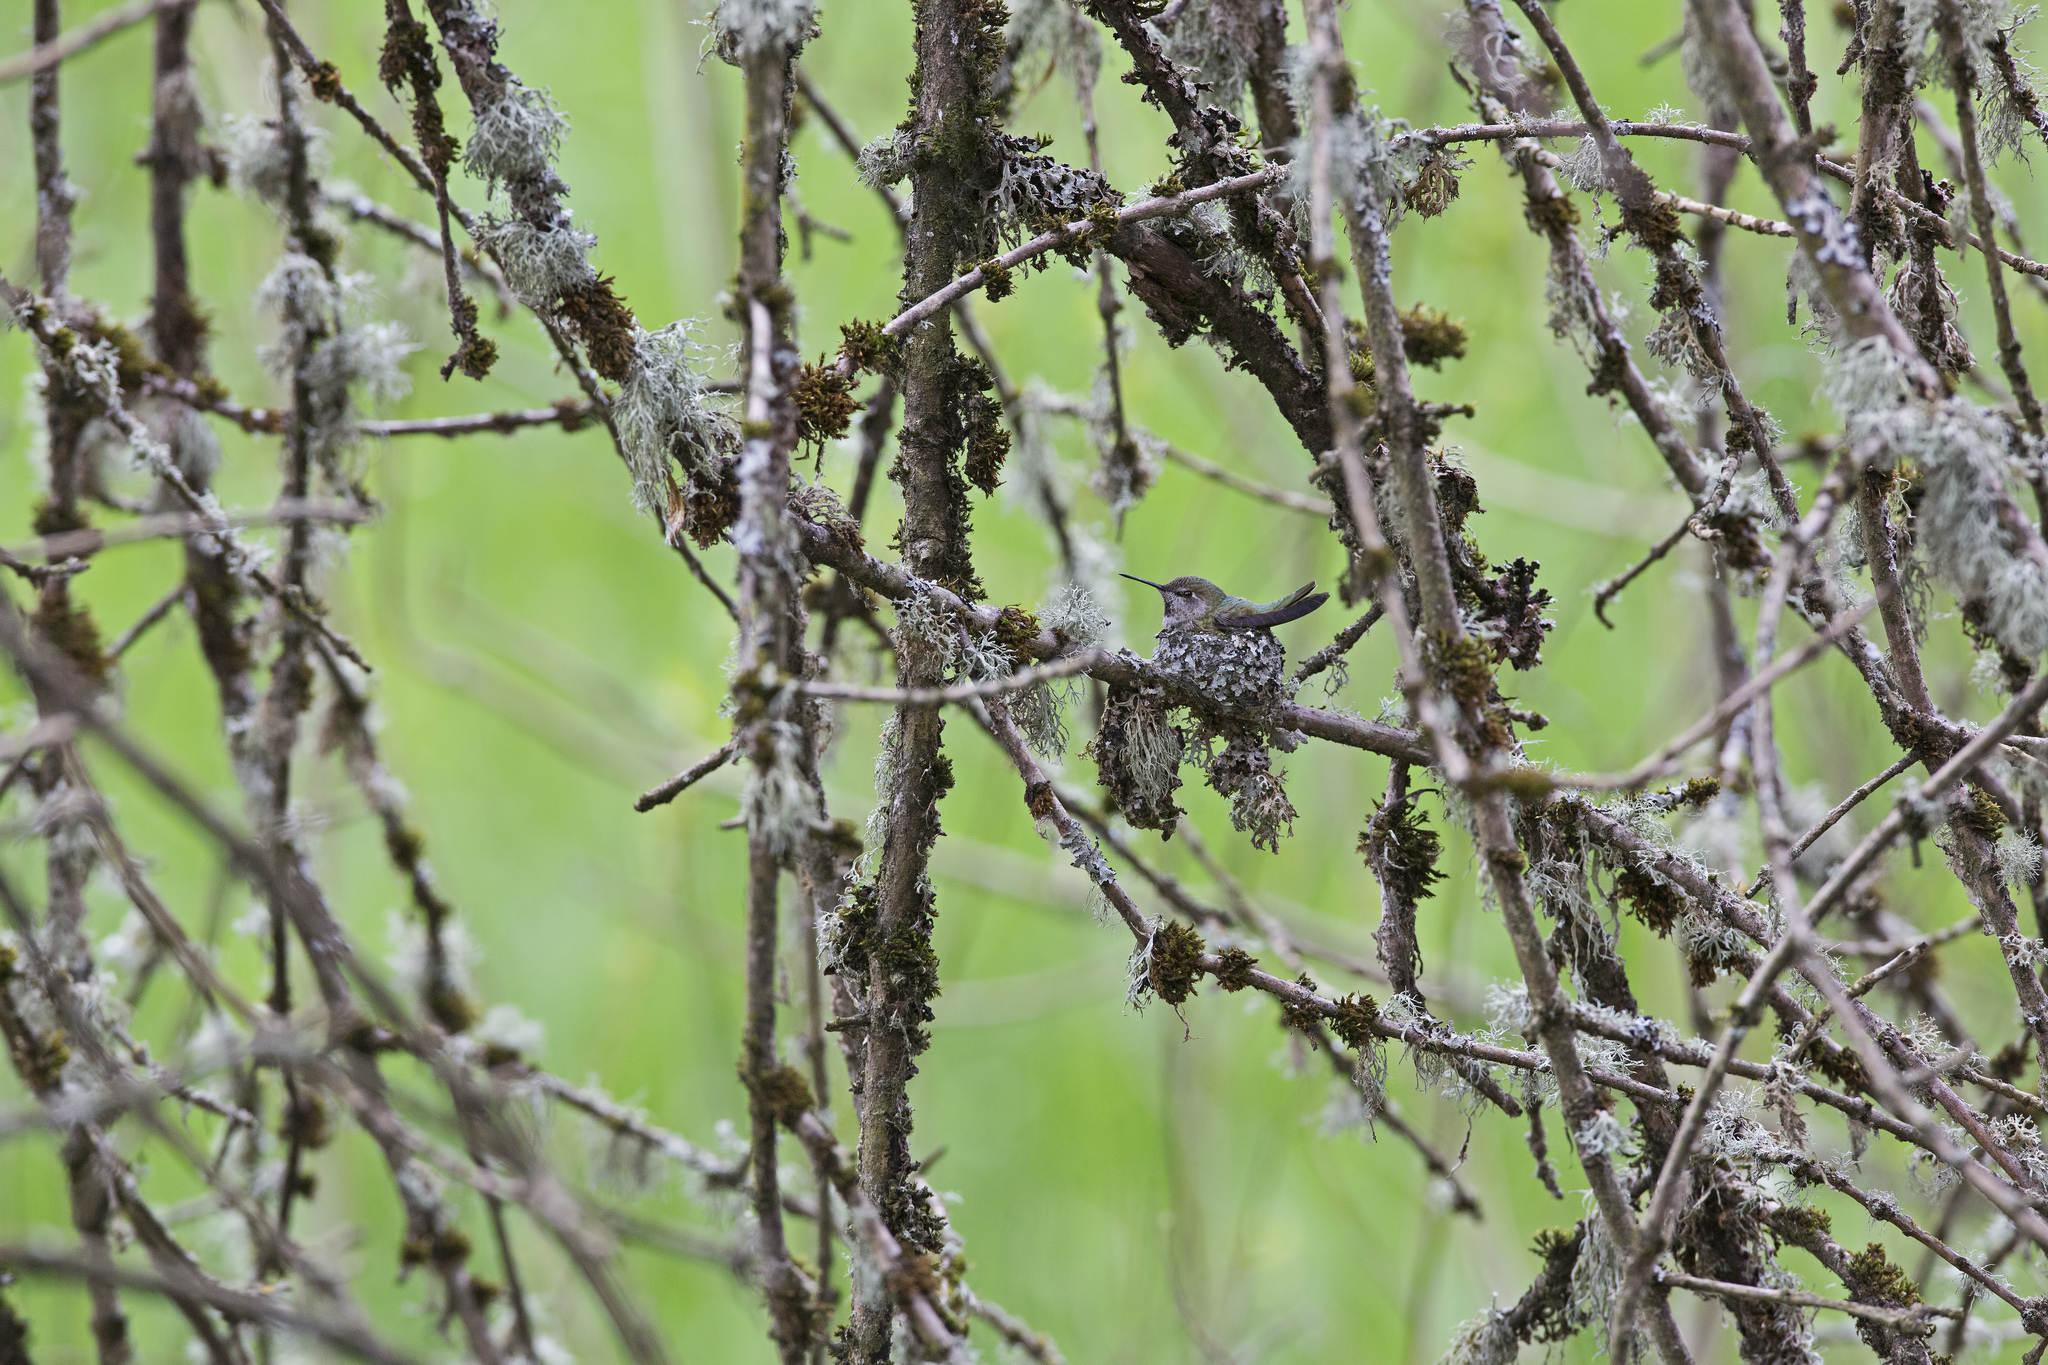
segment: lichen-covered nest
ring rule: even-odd
[[[1214,632],[1184,628],[1164,630],[1158,634],[1154,662],[1159,668],[1220,703],[1235,707],[1261,707],[1284,700],[1285,651],[1279,642],[1269,631]]]

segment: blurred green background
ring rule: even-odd
[[[1072,1361],[1434,1361],[1456,1323],[1527,1286],[1532,1233],[1580,1216],[1539,1189],[1520,1125],[1483,1113],[1473,1125],[1394,1066],[1393,1096],[1483,1205],[1482,1221],[1452,1215],[1412,1149],[1389,1133],[1322,1132],[1329,1068],[1291,1054],[1269,1002],[1204,993],[1185,1012],[1123,1008],[1124,930],[1092,923],[1079,877],[1035,838],[1012,771],[970,723],[947,730],[958,774],[936,863],[945,994],[913,1094],[918,1154],[932,1153],[979,1291],[1056,1336]],[[589,1078],[703,1145],[745,1110],[736,1078],[744,836],[717,828],[736,811],[737,778],[725,773],[650,816],[632,798],[717,745],[731,624],[631,506],[628,481],[600,431],[516,435],[400,440],[366,449],[369,486],[387,510],[330,567],[338,623],[374,662],[385,749],[478,954],[477,993],[545,1024],[544,1064],[577,1082]],[[1558,602],[1545,667],[1506,683],[1551,720],[1532,752],[1568,767],[1625,767],[1710,701],[1701,561],[1688,551],[1649,571],[1599,626],[1587,592],[1677,525],[1685,508],[1640,430],[1586,393],[1583,365],[1544,325],[1544,249],[1522,222],[1518,184],[1482,145],[1449,212],[1396,233],[1396,292],[1465,320],[1470,354],[1417,380],[1424,397],[1477,404],[1445,432],[1480,483],[1479,542],[1493,558],[1534,557]],[[572,117],[561,165],[579,221],[645,325],[694,315],[721,349],[720,293],[734,270],[739,80],[702,50],[707,31],[691,3],[502,1],[503,59]],[[1378,893],[1352,846],[1387,777],[1381,760],[1312,744],[1285,762],[1299,818],[1279,857],[1252,851],[1193,777],[1182,797],[1222,861],[1260,903],[1313,938],[1368,957]],[[64,68],[64,145],[80,201],[73,289],[136,322],[150,290],[145,172],[150,36],[139,28]],[[1321,524],[1167,467],[1116,545],[1123,567],[1152,578],[1196,571],[1257,599],[1339,572],[1340,550]],[[1125,379],[1132,418],[1181,446],[1272,484],[1305,491],[1310,464],[1258,388],[1201,344],[1169,351],[1133,307]],[[422,343],[398,417],[532,406],[572,394],[530,318],[485,319],[504,356],[487,383],[437,379],[448,336],[434,257],[358,226],[345,258]],[[901,268],[895,230],[813,118],[794,142],[804,207],[853,236],[790,255],[806,353],[832,350],[840,321],[890,315]],[[318,1157],[319,1191],[299,1231],[348,1269],[386,1330],[439,1359],[425,1282],[395,1283],[399,1211],[374,1150],[354,1133]],[[201,185],[190,214],[197,291],[213,306],[212,366],[246,402],[279,401],[255,351],[271,332],[251,301],[281,242],[267,209]],[[1833,421],[1813,397],[1819,363],[1785,321],[1785,242],[1733,233],[1727,249],[1729,350],[1749,392],[1796,435]],[[118,679],[130,723],[228,811],[239,808],[189,621],[176,615],[135,649]],[[1439,41],[1441,3],[1360,0],[1343,17],[1351,57],[1382,108],[1419,124],[1470,118]],[[1091,284],[1062,264],[978,310],[1013,376],[1085,396],[1102,353]],[[1890,760],[1889,743],[1847,666],[1829,659],[1781,692],[1789,770],[1821,809]],[[827,4],[805,68],[864,138],[903,117],[911,7],[866,0]],[[629,1266],[681,1361],[770,1359],[758,1296],[716,1263],[632,1249]],[[1667,102],[1697,114],[1674,57],[1638,59],[1677,28],[1679,4],[1576,0],[1557,16],[1612,113],[1635,118]],[[331,760],[306,761],[301,796],[329,896],[373,954],[406,902],[362,806]],[[1486,984],[1514,971],[1504,935],[1476,898],[1469,846],[1446,827],[1446,882],[1422,912],[1427,978],[1444,1013],[1474,1027]],[[89,752],[132,842],[187,925],[232,924],[248,906],[209,848],[102,752]],[[208,111],[262,116],[271,104],[258,11],[241,2],[201,5],[196,48]],[[0,334],[0,539],[21,540],[38,487],[27,341]],[[995,601],[1037,602],[1055,579],[1046,533],[1012,498],[976,507],[976,561]],[[0,1237],[69,1236],[55,1143],[31,1136],[0,1146]],[[0,87],[0,263],[17,282],[32,279],[33,194],[24,83]],[[1113,51],[1099,92],[1107,173],[1129,192],[1165,169],[1167,122],[1137,100]],[[522,1225],[518,1240],[553,1337],[579,1361],[616,1358],[605,1324],[553,1248]],[[306,38],[388,124],[406,120],[374,81],[379,5],[299,6]],[[180,572],[174,544],[110,551],[79,586],[109,636],[133,620]],[[1974,939],[1947,950],[1955,1005],[1991,1049],[2015,1033],[1996,948]],[[431,209],[333,110],[316,106],[335,178],[424,220]],[[83,1294],[44,1281],[15,1288],[43,1363],[90,1359]],[[829,777],[834,814],[865,817],[879,708],[846,710]],[[657,1159],[606,1197],[653,1217],[729,1233]],[[1687,1022],[1676,949],[1625,921],[1622,933],[1646,1007]],[[1890,902],[1917,925],[1942,926],[1968,909],[1934,858],[1892,870]],[[222,427],[224,502],[259,507],[275,492],[275,444]],[[1941,619],[1929,640],[1930,684],[1952,714],[1987,715],[1954,619]],[[1086,163],[1070,89],[1061,79],[1019,96],[1014,125]],[[1376,631],[1357,651],[1340,703],[1372,716],[1391,687],[1391,643]],[[184,1327],[159,1305],[133,1304],[144,1360],[184,1359]],[[1678,1312],[1703,1361],[1734,1360],[1734,1339],[1714,1307],[1684,1300]],[[1643,144],[1635,150],[1663,187],[1693,193],[1698,169],[1688,146]],[[138,1028],[165,1048],[186,1003],[166,976],[143,1002]],[[172,1202],[195,1191],[172,1157],[128,1134],[155,1193]],[[1980,261],[1953,271],[1981,358],[1992,354]],[[1621,252],[1599,269],[1646,329],[1645,263]],[[1146,589],[1113,608],[1127,643],[1146,649],[1158,603]],[[557,1147],[569,1168],[602,1177],[607,1153],[561,1119]],[[1348,620],[1335,604],[1281,632],[1297,658]],[[1811,66],[1832,72],[1846,35],[1816,6]],[[1212,901],[1219,897],[1183,845],[1143,846]],[[1881,1142],[1863,1175],[1930,1206]],[[1827,78],[1816,111],[1853,134],[1855,91]],[[2021,337],[2041,353],[2042,300],[2016,290]],[[228,969],[258,980],[253,941],[222,932]],[[1853,1210],[1836,1214],[1839,1241],[1894,1240]],[[868,522],[880,553],[898,512],[885,483]],[[2002,181],[2026,214],[2041,194],[2009,166]],[[1815,1290],[1838,1290],[1802,1252],[1786,1255]],[[1748,171],[1732,202],[1775,213]],[[1553,1114],[1550,1139],[1569,1190],[1577,1173]],[[822,472],[843,490],[853,462],[833,446]],[[1076,426],[1059,434],[1078,472],[1091,457]],[[101,893],[94,929],[113,932],[122,907]],[[35,855],[18,844],[0,856],[29,878]],[[1817,1142],[1840,1149],[1841,1125],[1821,1116]],[[1106,520],[1081,477],[1078,516]],[[1079,735],[1065,771],[1089,783]],[[1981,1241],[1983,1213],[1967,1212],[1959,1237]],[[469,124],[450,82],[450,128]]]

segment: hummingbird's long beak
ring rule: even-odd
[[[1152,587],[1164,593],[1166,589],[1161,585],[1126,573],[1118,575],[1126,578]]]

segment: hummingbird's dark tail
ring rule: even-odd
[[[1299,599],[1286,606],[1269,611],[1220,619],[1217,624],[1221,630],[1232,631],[1266,628],[1287,623],[1311,613],[1325,603],[1329,597],[1328,592],[1320,592]]]

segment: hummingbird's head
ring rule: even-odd
[[[1123,573],[1126,578],[1154,587],[1163,595],[1165,609],[1164,628],[1190,625],[1209,620],[1218,604],[1227,596],[1222,590],[1208,580],[1195,576],[1182,576],[1161,584]]]

